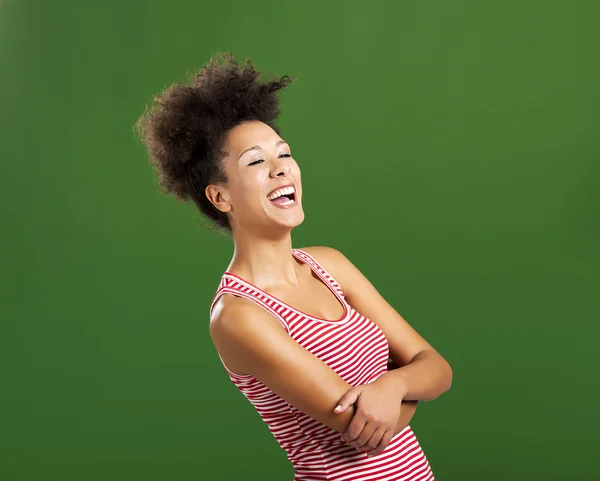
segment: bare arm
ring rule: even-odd
[[[404,319],[381,295],[366,277],[341,253],[334,249],[326,247],[311,247],[303,250],[315,257],[332,276],[337,280],[345,294],[348,303],[379,326],[388,340],[391,357],[399,367],[385,374],[381,377],[402,385],[403,401],[418,400],[427,401],[435,399],[450,388],[452,380],[452,371],[447,361],[407,323]]]
[[[335,414],[334,409],[341,397],[351,388],[336,372],[290,337],[276,319],[267,312],[247,299],[225,295],[215,304],[210,326],[211,337],[216,348],[227,367],[235,373],[252,375],[293,406],[323,424],[341,433],[345,433],[356,410],[352,407],[340,414]],[[396,432],[400,432],[408,423],[410,413],[399,418]]]
[[[402,401],[402,407],[399,420],[397,429],[395,434],[401,431],[407,426],[409,425],[416,411],[418,405],[418,401]]]

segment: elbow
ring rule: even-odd
[[[425,362],[423,372],[427,381],[422,385],[423,389],[419,394],[419,400],[426,402],[434,400],[451,389],[453,378],[453,371],[450,365],[440,354],[432,350],[427,351],[423,351],[412,359],[416,361],[418,356],[418,361]]]
[[[441,396],[443,394],[450,390],[452,385],[453,377],[453,371],[449,363],[445,359],[441,358],[441,361],[438,368],[437,382],[435,383],[435,387],[427,398],[422,400],[426,402],[434,400]]]
[[[445,365],[444,368],[443,381],[442,386],[443,384],[443,389],[442,393],[444,393],[450,390],[452,385],[453,377],[453,372],[452,368],[448,362],[444,360]]]
[[[450,390],[452,385],[453,377],[453,371],[449,363],[445,358],[438,354],[437,356],[438,360],[438,384],[437,382],[438,390],[438,396]]]

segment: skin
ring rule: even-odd
[[[211,339],[224,362],[235,374],[251,374],[296,408],[342,434],[342,439],[352,446],[374,456],[383,451],[393,437],[407,426],[415,412],[418,401],[431,401],[449,389],[452,381],[452,370],[444,358],[426,341],[390,306],[369,281],[342,253],[330,247],[316,246],[302,249],[311,255],[336,279],[352,307],[378,325],[388,339],[390,356],[398,367],[386,373],[368,385],[351,387],[323,362],[294,341],[273,316],[249,300],[227,294],[220,297],[213,310],[210,325]],[[227,269],[303,312],[330,320],[341,318],[343,307],[327,286],[313,274],[309,266],[292,257],[291,230],[303,222],[301,173],[288,144],[272,129],[262,122],[246,122],[231,129],[226,138],[223,165],[228,182],[207,186],[207,198],[230,218],[234,244],[234,254]],[[294,183],[298,205],[289,209],[279,209],[266,196],[277,187]],[[260,148],[245,151],[255,145]]]

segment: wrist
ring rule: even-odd
[[[386,384],[386,389],[393,390],[395,397],[402,400],[407,395],[408,391],[408,383],[404,375],[400,369],[396,369],[385,373],[376,381],[381,381]]]

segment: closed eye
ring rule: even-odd
[[[258,159],[248,164],[250,166],[258,164],[264,162],[264,159]],[[284,157],[286,158],[291,157],[291,154],[282,154],[278,157]]]

